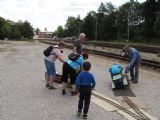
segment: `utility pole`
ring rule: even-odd
[[[95,33],[95,42],[97,39],[97,18],[96,16],[96,20]]]
[[[130,28],[129,19],[129,15],[128,17],[128,33],[127,31],[128,35],[128,40],[129,42],[130,34]]]

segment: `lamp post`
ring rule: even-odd
[[[129,16],[127,20],[128,22],[128,31],[127,29],[128,33],[127,31],[128,35],[128,40],[129,42],[130,32],[130,28],[129,24],[130,26],[129,21]]]
[[[127,29],[128,33],[127,31],[128,35],[128,42],[130,38],[130,24],[132,27],[134,20],[133,22],[134,19],[132,18],[136,16],[133,15],[135,15],[135,11],[136,9],[134,1],[130,1],[131,3],[129,9],[127,21],[128,21],[128,29],[127,27],[128,31]]]
[[[96,16],[96,20],[95,33],[95,42],[97,39],[97,18]]]
[[[78,16],[77,21],[78,32],[78,36],[80,33],[80,16]]]
[[[96,13],[95,19],[96,19],[95,32],[95,40],[97,40],[98,27],[98,13]],[[99,13],[103,13],[102,8],[101,8],[99,12]]]

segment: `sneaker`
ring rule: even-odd
[[[65,95],[66,93],[66,91],[64,90],[62,90],[62,95]]]
[[[138,81],[134,81],[136,80],[132,81],[134,83],[138,83]]]
[[[78,117],[81,116],[81,111],[77,111],[77,115]]]
[[[55,89],[53,90],[58,89],[56,87],[52,86],[50,86],[49,89]]]
[[[83,119],[87,119],[87,114],[83,114]]]
[[[135,80],[131,78],[130,81],[134,81]]]
[[[50,86],[47,82],[46,87],[50,87]]]

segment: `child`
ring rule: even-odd
[[[77,78],[76,83],[76,87],[79,91],[80,92],[78,105],[78,109],[77,116],[80,116],[82,111],[82,107],[83,109],[83,117],[85,119],[87,119],[87,115],[90,103],[91,95],[91,90],[95,87],[96,83],[94,77],[89,71],[91,67],[91,63],[87,61],[85,63],[84,61],[83,68],[83,72],[80,73]],[[84,108],[83,108],[83,104],[84,104]]]

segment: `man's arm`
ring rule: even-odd
[[[125,73],[128,73],[131,67],[131,65],[132,67],[135,62],[137,57],[136,53],[135,55],[134,53],[133,55],[130,62],[127,66],[125,70]]]
[[[73,46],[73,52],[76,52],[77,48],[76,46]]]
[[[76,52],[77,51],[77,47],[78,43],[77,40],[73,42],[73,52]]]
[[[58,60],[63,63],[65,62],[65,61],[62,54],[59,54],[58,56]]]
[[[77,78],[75,84],[76,82],[76,88],[79,89],[80,85],[80,73]]]
[[[137,57],[136,53],[134,53],[129,64],[130,64],[131,67],[136,61]]]
[[[92,74],[92,88],[94,88],[96,84],[94,76]]]

